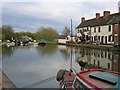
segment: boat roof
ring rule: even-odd
[[[44,39],[40,39],[39,42],[46,42],[48,41]]]
[[[77,76],[79,80],[82,80],[80,81],[87,83],[85,84],[90,84],[88,85],[92,87],[105,88],[118,88],[119,87],[120,89],[120,84],[119,86],[120,82],[119,83],[120,79],[120,73],[118,72],[111,72],[104,70],[88,70],[81,72],[77,73]]]
[[[116,85],[118,81],[118,75],[115,75],[111,73],[107,72],[95,72],[90,74],[89,73],[89,77],[103,81],[107,83],[109,83],[113,85]]]

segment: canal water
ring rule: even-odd
[[[72,66],[77,72],[82,70],[81,69],[81,68],[77,62],[78,61],[82,61],[87,62],[87,68],[99,68],[116,71],[119,71],[118,68],[120,56],[120,53],[118,52],[112,51],[108,51],[93,49],[77,47],[73,47],[61,45],[49,45],[43,46],[32,45],[28,46],[24,46],[6,47],[2,47],[2,68],[4,72],[10,79],[18,88],[22,88],[28,85],[41,81],[44,81],[38,85],[30,87],[31,88],[57,88],[59,87],[59,83],[54,79],[48,79],[57,75],[58,70],[63,69],[69,70],[72,62]]]

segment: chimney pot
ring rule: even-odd
[[[97,21],[100,17],[100,13],[96,13],[96,19]]]
[[[82,17],[81,19],[81,23],[85,21],[85,17]]]
[[[107,17],[110,15],[110,11],[104,11],[103,14],[106,18]]]

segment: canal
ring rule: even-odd
[[[55,79],[46,80],[50,78],[55,76],[60,69],[65,69],[69,70],[70,69],[71,61],[72,63],[72,67],[76,69],[77,73],[79,71],[81,71],[79,64],[78,65],[77,61],[82,61],[87,62],[87,68],[99,68],[116,71],[119,71],[118,68],[120,56],[120,54],[119,52],[111,51],[107,51],[94,49],[77,47],[73,47],[61,45],[47,45],[43,47],[41,46],[33,45],[29,45],[31,46],[24,46],[6,47],[2,47],[2,68],[4,72],[10,79],[18,88],[22,88],[26,86],[43,80],[45,82],[41,83],[38,84],[40,85],[33,86],[29,88],[58,88],[59,86],[59,84]],[[71,60],[72,57],[72,62]]]

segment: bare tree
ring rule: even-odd
[[[62,32],[63,36],[64,34],[65,36],[70,35],[70,27],[66,26],[65,26]]]

